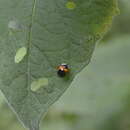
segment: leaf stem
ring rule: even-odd
[[[28,130],[39,130],[39,128],[31,128]]]
[[[36,125],[30,125],[32,126],[28,129],[31,130],[39,130],[39,124],[34,124]]]

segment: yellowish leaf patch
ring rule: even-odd
[[[21,62],[27,53],[27,48],[26,47],[22,47],[17,50],[14,60],[16,64],[17,63]]]
[[[31,85],[31,90],[35,92],[36,91],[40,89],[40,88],[48,85],[48,79],[46,78],[39,78],[39,79],[32,82]]]
[[[76,4],[72,1],[70,1],[66,3],[66,8],[70,9],[71,10],[75,8],[76,6]]]

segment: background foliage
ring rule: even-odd
[[[130,22],[129,11],[130,13],[130,7],[129,9],[130,1],[128,0],[120,0],[119,5],[121,12],[121,14],[115,18],[112,28],[99,45],[98,45],[92,60],[91,64],[87,67],[78,75],[73,83],[66,93],[62,97],[59,101],[52,106],[43,122],[40,124],[42,125],[41,130],[85,130],[130,130],[130,105],[129,101],[130,97],[130,62],[129,58],[130,52],[130,37],[129,39],[130,32],[129,28]],[[17,120],[16,117],[9,108],[3,99],[3,97],[1,94],[0,105],[0,130],[25,130]]]

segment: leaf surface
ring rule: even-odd
[[[55,110],[56,112],[71,113],[78,115],[83,116],[83,118],[79,119],[78,123],[74,124],[74,129],[79,130],[77,129],[84,130],[84,128],[88,130],[92,129],[93,130],[118,130],[120,129],[127,130],[130,123],[130,102],[129,104],[130,96],[130,62],[129,58],[130,52],[130,43],[129,45],[130,40],[129,36],[121,36],[113,39],[109,41],[107,45],[97,48],[92,59],[92,62],[80,72],[73,82],[70,87],[55,105],[52,107],[51,112]]]
[[[7,0],[0,0],[0,13],[1,11],[0,20],[0,40],[0,62],[1,60],[0,69],[0,88],[5,96],[8,102],[24,125],[28,128],[32,130],[38,130],[39,122],[42,114],[45,114],[47,110],[64,92],[69,86],[76,74],[82,70],[89,62],[96,42],[100,40],[103,35],[108,29],[113,17],[117,12],[117,0],[75,0],[68,4],[71,1],[63,0],[20,0],[22,1],[14,0],[13,1]],[[61,78],[57,76],[57,66],[63,63],[67,63],[71,71],[65,78]],[[22,52],[20,48],[24,48]],[[33,89],[30,88],[33,86]]]

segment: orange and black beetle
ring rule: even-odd
[[[69,72],[69,68],[67,64],[64,63],[58,66],[58,70],[57,73],[59,77],[65,77],[68,72]]]

